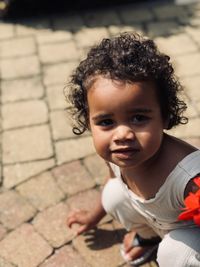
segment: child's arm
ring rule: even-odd
[[[71,228],[73,224],[78,224],[80,225],[76,232],[77,235],[81,234],[91,229],[98,224],[99,221],[106,215],[106,211],[104,209],[102,205],[101,198],[101,196],[100,196],[94,209],[90,211],[86,210],[77,210],[73,211],[68,215],[67,220],[67,226]],[[113,172],[109,165],[108,163],[109,173],[108,177],[106,177],[105,181],[105,185],[106,184],[108,180],[114,176]]]

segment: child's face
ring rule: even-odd
[[[98,154],[106,161],[112,162],[122,168],[134,168],[140,166],[152,158],[158,151],[162,142],[164,124],[162,118],[159,104],[157,99],[155,86],[153,82],[144,82],[126,83],[98,76],[88,91],[89,118],[91,133],[92,133],[94,145]]]

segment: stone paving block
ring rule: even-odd
[[[120,16],[122,21],[127,24],[132,23],[146,22],[150,21],[154,19],[154,16],[150,9],[144,8],[137,8],[124,7],[123,9],[119,9],[119,16]]]
[[[199,149],[200,149],[200,137],[195,137],[197,138],[184,138],[185,141]]]
[[[36,212],[35,208],[31,205],[21,196],[16,192],[14,191],[7,191],[1,194],[0,195],[0,220],[4,227],[8,228],[9,229],[13,229],[32,218]]]
[[[66,266],[73,267],[91,267],[90,263],[89,266],[82,257],[69,245],[67,246],[65,246],[57,250],[54,255],[53,255],[48,259],[41,265],[38,267],[68,267]]]
[[[3,148],[3,163],[15,163],[33,160],[37,160],[50,158],[53,154],[49,128],[46,124],[41,126],[35,126],[27,128],[20,129],[8,131],[3,132],[3,140],[2,144]]]
[[[68,211],[67,204],[66,206],[63,202],[49,208],[42,212],[38,213],[38,215],[34,218],[33,223],[33,225],[37,232],[41,234],[44,238],[52,247],[56,248],[60,247],[71,240],[73,238],[72,231],[70,231],[66,224],[66,222]]]
[[[53,43],[62,42],[66,42],[72,39],[72,33],[68,31],[55,31],[49,30],[49,31],[44,33],[40,35],[38,34],[36,37],[37,42],[39,45],[44,44]]]
[[[156,16],[159,20],[162,20],[174,18],[186,17],[188,16],[188,12],[187,11],[184,7],[185,6],[178,5],[180,6],[173,4],[168,4],[164,5],[155,5],[153,10]]]
[[[71,31],[71,30],[75,31],[83,27],[84,23],[82,18],[79,14],[75,13],[70,13],[72,14],[67,13],[69,14],[61,16],[63,15],[56,16],[52,18],[53,29],[57,31],[60,30],[64,30]]]
[[[89,189],[94,187],[95,185],[94,179],[92,179],[90,175],[86,170],[84,166],[79,162],[81,161],[76,161],[54,168],[52,171],[53,176],[56,178],[58,184],[63,191],[68,195],[72,195],[84,190]]]
[[[105,183],[105,178],[108,177],[109,173],[108,167],[104,161],[104,160],[99,157],[99,156],[95,154],[85,158],[83,161],[84,165],[86,166],[90,173],[93,179],[95,179],[96,183],[101,185]]]
[[[109,33],[113,36],[121,34],[119,33],[128,32],[137,32],[139,34],[144,35],[144,31],[142,25],[140,24],[135,24],[133,25],[123,25],[115,26],[117,25],[112,25],[108,27]]]
[[[103,10],[92,10],[94,11],[84,13],[83,16],[86,23],[89,27],[96,27],[105,26],[116,25],[120,25],[120,21],[119,17],[115,11],[116,10],[112,10],[106,9],[108,10],[101,9]]]
[[[15,34],[14,29],[14,24],[12,23],[5,22],[1,21],[0,24],[0,40],[6,39],[9,38],[14,37]]]
[[[49,104],[50,110],[58,109],[62,109],[63,110],[68,107],[69,107],[69,103],[67,103],[64,93],[65,82],[64,80],[63,84],[60,84],[49,86],[48,85],[46,89],[47,93],[47,99]]]
[[[20,185],[15,189],[24,197],[28,199],[31,204],[39,210],[43,210],[48,207],[57,203],[63,199],[64,198],[64,194],[59,188],[55,181],[50,172],[46,172],[34,177]]]
[[[32,37],[28,37],[26,38],[18,38],[1,41],[0,46],[0,58],[12,57],[19,56],[23,56],[30,55],[36,53],[36,48],[35,41]]]
[[[107,224],[99,227],[96,231],[92,231],[87,234],[84,236],[79,236],[73,240],[73,244],[75,248],[84,258],[92,267],[98,267],[107,266],[112,267],[121,266],[122,263],[123,265],[123,260],[121,256],[119,251],[120,249],[120,245],[118,237],[111,224]]]
[[[175,71],[177,76],[179,77],[183,76],[198,75],[200,74],[200,63],[199,65],[200,59],[200,54],[198,53],[194,53],[190,54],[184,55],[177,57],[174,58]]]
[[[50,113],[50,118],[52,130],[53,135],[53,139],[56,140],[67,138],[74,137],[74,133],[73,135],[71,124],[67,115],[66,111],[61,110],[57,110]]]
[[[43,34],[47,31],[48,33],[50,26],[50,20],[47,18],[28,18],[26,19],[21,19],[16,25],[16,32],[17,36],[28,36],[32,35]]]
[[[24,224],[14,231],[8,234],[5,239],[0,242],[0,256],[11,263],[15,264],[19,267],[37,267],[41,263],[52,253],[52,249],[46,241],[36,232],[34,230],[33,226],[28,224]]]
[[[7,232],[7,231],[4,226],[0,224],[0,240],[2,240],[6,234]],[[1,267],[1,263],[0,262],[0,267]]]
[[[0,267],[16,267],[16,265],[10,264],[10,263],[5,261],[4,259],[0,258]]]
[[[193,118],[189,120],[189,122],[185,125],[179,125],[179,126],[175,128],[170,130],[169,133],[170,134],[177,136],[175,137],[184,138],[195,138],[199,137],[200,127],[200,119],[198,118]]]
[[[185,25],[189,25],[193,27],[199,27],[200,25],[200,17],[196,17],[190,16],[192,17],[179,17],[179,19],[178,19],[180,23]]]
[[[43,75],[44,83],[47,87],[49,85],[62,84],[63,87],[69,79],[69,77],[74,69],[77,67],[77,62],[69,62],[67,63],[60,63],[55,65],[47,66],[44,67],[44,73]]]
[[[194,41],[200,45],[200,39],[199,28],[195,27],[188,26],[184,28],[186,29],[185,30],[188,34]]]
[[[83,137],[79,139],[75,138],[76,139],[72,139],[61,141],[56,142],[55,145],[56,153],[57,163],[60,164],[74,160],[83,158],[86,156],[93,154],[95,152],[93,146],[91,137],[90,136],[88,137]]]
[[[185,89],[185,91],[188,97],[189,97],[193,104],[196,103],[196,106],[200,112],[199,102],[200,104],[200,92],[199,87],[200,79],[199,75],[197,75],[195,76],[182,78],[182,84],[184,85]]]
[[[22,100],[34,99],[41,98],[44,94],[44,90],[43,86],[41,82],[41,78],[39,76],[37,77],[22,79],[20,79],[8,81],[2,81],[1,84],[1,93],[2,91],[1,99],[2,103],[17,101]]]
[[[45,171],[55,166],[55,160],[53,159],[49,159],[47,160],[36,161],[25,163],[20,163],[12,165],[5,165],[3,169],[3,175],[4,177],[3,182],[3,186],[6,188],[11,188],[25,181],[31,177],[37,175],[43,171]]]
[[[69,42],[63,42],[55,43],[40,45],[39,48],[39,55],[41,62],[45,64],[54,63],[65,61],[70,61],[78,59],[78,54],[76,48],[75,42],[71,41],[67,41]]]
[[[98,43],[104,38],[108,37],[108,32],[105,27],[91,28],[83,28],[83,27],[78,31],[76,32],[74,36],[78,47],[89,47],[94,45]]]
[[[17,78],[28,77],[34,75],[36,75],[40,73],[40,65],[37,56],[28,56],[26,57],[15,58],[7,59],[2,59],[0,64],[1,72],[2,79],[12,79]]]
[[[167,37],[161,37],[155,38],[155,41],[161,51],[165,52],[166,54],[174,56],[174,55],[178,56],[179,55],[183,55],[197,52],[198,50],[198,48],[194,41],[192,41],[190,37],[186,34],[182,33],[183,34],[178,34]]]
[[[12,103],[4,104],[2,107],[2,115],[3,121],[2,125],[4,130],[20,127],[25,126],[23,127],[39,124],[46,123],[48,120],[48,112],[47,107],[44,101],[40,100],[33,100],[31,101],[27,101]]]
[[[167,35],[171,35],[170,36],[178,33],[183,32],[184,28],[179,24],[175,21],[171,20],[170,21],[166,21],[150,22],[147,24],[147,28],[148,36],[153,37],[151,38],[158,37]]]

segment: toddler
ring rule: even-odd
[[[135,33],[125,33],[110,39],[103,39],[101,43],[90,50],[86,59],[81,62],[72,76],[70,91],[68,97],[72,107],[71,113],[76,123],[73,128],[74,134],[81,134],[88,129],[91,133],[96,151],[105,161],[109,170],[109,175],[98,203],[95,209],[90,211],[82,210],[71,212],[68,217],[68,224],[70,228],[74,222],[80,225],[77,234],[81,234],[95,226],[103,217],[107,213],[122,224],[129,232],[124,239],[122,253],[132,266],[138,266],[146,262],[156,253],[159,266],[164,267],[174,266],[179,267],[200,266],[200,230],[192,220],[182,221],[177,219],[184,207],[184,200],[190,192],[195,193],[199,188],[194,181],[200,172],[200,151],[186,142],[167,134],[167,130],[179,124],[187,124],[187,119],[183,114],[187,105],[177,97],[182,88],[175,76],[169,56],[159,52],[154,42]]]

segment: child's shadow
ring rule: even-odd
[[[92,230],[83,235],[85,236],[85,242],[90,249],[95,250],[99,250],[103,249],[108,248],[116,244],[118,244],[122,242],[122,238],[126,232],[126,230],[122,229],[115,230],[111,230],[95,228],[95,229]]]

